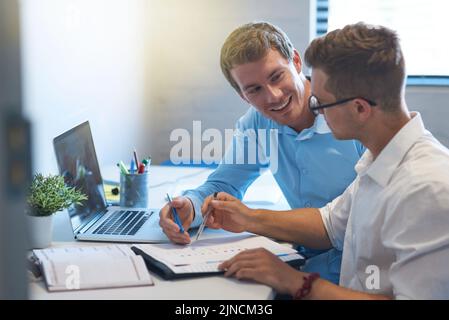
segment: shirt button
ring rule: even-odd
[[[302,169],[302,173],[305,174],[307,174],[308,173],[307,169],[303,168],[305,169]]]
[[[303,205],[307,208],[311,208],[312,206],[313,205],[309,202],[307,202]]]

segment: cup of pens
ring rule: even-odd
[[[145,161],[136,166],[139,169],[134,170],[131,164],[129,171],[124,165],[122,161],[118,165],[120,169],[120,207],[149,208],[149,181],[150,183],[149,175],[149,171],[148,169],[149,165],[148,161],[146,168],[141,166]]]

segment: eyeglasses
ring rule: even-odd
[[[369,103],[371,107],[376,105],[376,103],[375,102],[365,98],[361,97],[353,97],[339,100],[333,103],[327,104],[321,104],[316,96],[312,95],[311,94],[308,101],[309,105],[309,109],[311,110],[313,114],[317,115],[319,114],[319,110],[332,107],[335,106],[348,102],[355,99],[362,99]]]

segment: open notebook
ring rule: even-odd
[[[144,258],[148,268],[165,279],[171,279],[212,275],[224,272],[218,270],[218,265],[222,262],[247,249],[264,248],[276,255],[281,259],[291,265],[298,266],[304,263],[304,258],[300,255],[293,248],[279,244],[265,237],[259,236],[250,236],[246,234],[239,236],[225,238],[201,239],[187,246],[182,247],[172,244],[137,244],[132,246],[132,250]]]
[[[48,291],[58,291],[82,289],[90,289],[135,286],[153,285],[152,279],[145,265],[144,261],[141,257],[134,254],[129,245],[120,245],[88,246],[53,248],[37,250],[33,250],[33,254],[40,266],[41,272],[47,285]]]

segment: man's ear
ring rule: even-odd
[[[368,120],[371,116],[373,111],[371,106],[366,100],[362,99],[355,99],[354,101],[356,109],[357,117],[358,117],[360,121],[364,122]]]
[[[295,48],[293,51],[293,63],[298,73],[301,73],[302,71],[302,61],[298,51]]]

